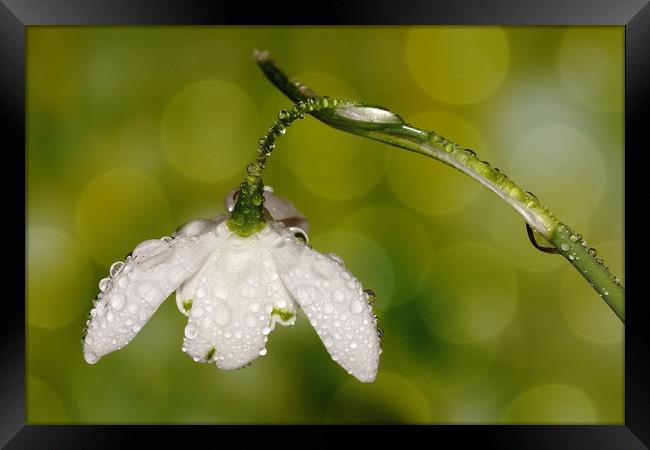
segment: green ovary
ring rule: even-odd
[[[272,313],[272,315],[275,315],[279,317],[283,322],[287,322],[288,321],[294,317],[294,313],[284,310],[277,308],[273,308]]]

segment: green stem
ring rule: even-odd
[[[581,274],[624,323],[624,289],[619,280],[611,274],[600,259],[596,258],[595,250],[589,251],[584,240],[566,225],[562,223],[532,194],[523,190],[505,175],[485,161],[480,160],[472,150],[466,149],[435,132],[422,130],[406,123],[400,116],[385,108],[356,102],[337,107],[310,112],[315,118],[332,127],[427,156],[451,166],[469,176],[491,191],[521,214],[525,221],[559,251]],[[260,68],[273,84],[295,103],[318,97],[311,89],[299,82],[288,78],[270,58],[268,52],[255,52],[254,56]]]
[[[241,236],[246,237],[254,234],[259,231],[265,226],[264,209],[263,205],[264,201],[263,190],[264,184],[261,178],[262,173],[266,167],[268,158],[275,148],[275,141],[277,137],[285,134],[286,130],[294,121],[304,118],[304,114],[340,106],[352,106],[354,103],[344,100],[324,98],[310,98],[297,102],[292,109],[288,111],[284,110],[280,111],[277,119],[269,129],[266,135],[259,140],[256,158],[247,167],[248,176],[241,182],[239,192],[232,211],[226,223],[231,230]]]

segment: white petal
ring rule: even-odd
[[[199,236],[180,236],[149,240],[138,245],[125,261],[112,264],[109,278],[104,278],[100,283],[100,293],[91,312],[83,340],[84,357],[88,363],[94,364],[104,355],[127,345],[168,296],[172,292],[199,269],[221,240],[217,236],[214,231],[209,229]]]
[[[184,332],[183,348],[196,362],[214,362],[218,367],[228,370],[241,368],[259,356],[266,354],[267,337],[276,323],[289,324],[295,320],[295,308],[292,300],[279,278],[267,246],[260,243],[271,233],[268,228],[246,239],[231,233],[226,239],[223,246],[213,253],[200,271],[184,284],[177,294],[182,299],[192,299],[188,322]]]
[[[282,281],[296,301],[304,311],[333,359],[362,382],[373,382],[376,376],[381,351],[375,317],[359,282],[340,263],[313,250],[276,224],[274,230],[277,235],[275,242],[271,244],[271,252]]]

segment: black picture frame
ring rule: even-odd
[[[640,154],[650,148],[650,136],[645,120],[650,98],[650,0],[546,0],[542,2],[527,0],[439,0],[432,2],[359,1],[352,3],[325,2],[312,4],[284,2],[246,4],[233,2],[194,0],[93,0],[0,0],[0,97],[0,125],[3,129],[5,173],[19,177],[18,162],[25,163],[25,27],[43,25],[155,25],[260,24],[434,24],[521,25],[625,25],[625,204],[642,206],[648,194],[634,185],[641,177]],[[643,309],[644,297],[638,288],[643,266],[633,263],[644,251],[643,240],[643,229],[633,227],[639,208],[625,208],[625,261],[628,296],[625,331],[625,425],[561,426],[468,425],[417,427],[373,427],[363,433],[365,438],[380,437],[392,430],[407,438],[406,444],[419,442],[427,434],[430,443],[453,442],[454,446],[474,443],[482,447],[506,449],[572,449],[581,448],[626,449],[647,448],[650,444],[650,342]],[[4,300],[0,344],[2,351],[0,378],[0,444],[12,448],[103,448],[127,447],[143,437],[150,443],[199,442],[200,438],[222,439],[225,433],[240,437],[254,438],[256,434],[241,429],[186,426],[48,426],[26,425],[25,394],[25,337],[24,304]],[[325,427],[298,427],[290,433],[308,429],[311,443],[321,444],[333,434]],[[5,195],[26,207],[24,200],[15,194],[15,181],[4,189]],[[6,235],[11,235],[13,226],[19,227],[19,219],[4,225]],[[16,156],[17,165],[8,165],[7,158]],[[275,440],[266,434],[272,431],[265,426],[264,440]]]

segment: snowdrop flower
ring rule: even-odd
[[[266,135],[259,142],[256,159],[247,167],[248,174],[237,190],[226,196],[227,215],[191,221],[182,227],[171,237],[143,241],[124,261],[112,264],[109,277],[99,282],[100,293],[96,298],[83,334],[83,349],[85,360],[92,365],[106,354],[122,348],[132,340],[168,296],[175,291],[178,309],[189,318],[184,333],[182,349],[196,362],[213,363],[221,369],[230,370],[244,367],[260,356],[266,355],[268,336],[277,323],[285,326],[295,323],[298,308],[305,313],[333,360],[362,382],[372,382],[376,377],[381,350],[376,318],[371,307],[370,295],[346,268],[339,256],[319,254],[307,244],[307,220],[291,203],[272,194],[272,190],[264,186],[261,175],[275,146],[275,139],[284,134],[287,127],[308,112],[336,107],[341,111],[356,110],[348,101],[320,98],[297,103],[291,111],[281,111]]]
[[[381,350],[375,317],[370,306],[368,294],[335,254],[323,255],[310,248],[306,241],[306,220],[291,204],[266,190],[264,194],[266,211],[270,216],[259,231],[248,237],[239,236],[229,228],[225,216],[191,221],[182,227],[171,237],[143,241],[124,261],[113,264],[109,277],[101,280],[99,294],[91,311],[83,343],[84,359],[92,365],[106,354],[122,348],[132,340],[168,296],[175,291],[178,309],[189,318],[184,332],[182,349],[197,362],[212,363],[223,370],[242,368],[261,355],[265,355],[268,336],[277,323],[285,326],[295,323],[298,308],[302,309],[333,359],[360,381],[371,382],[375,379]],[[231,194],[226,199],[229,210],[234,210],[234,201]]]

